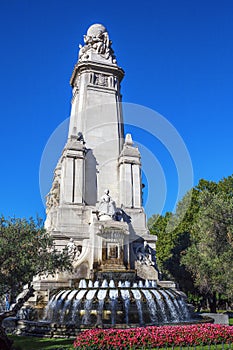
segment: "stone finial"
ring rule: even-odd
[[[94,24],[89,27],[89,28],[86,35],[84,35],[84,41],[85,45],[83,47],[80,43],[79,48],[79,61],[85,61],[90,59],[90,53],[93,52],[105,59],[108,60],[112,61],[112,63],[116,63],[116,59],[115,58],[114,53],[111,47],[112,42],[109,40],[109,36],[107,31],[105,27],[101,24]]]
[[[132,135],[129,133],[127,133],[125,137],[125,144],[131,146],[133,145]]]

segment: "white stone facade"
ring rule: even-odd
[[[141,157],[138,148],[133,145],[131,135],[124,136],[124,129],[121,102],[120,84],[125,72],[117,65],[107,31],[102,25],[97,24],[90,27],[84,39],[85,45],[80,47],[78,63],[75,65],[71,80],[73,92],[68,139],[54,173],[54,179],[51,190],[47,197],[47,215],[45,226],[53,237],[57,246],[61,249],[66,247],[71,238],[78,250],[78,255],[74,260],[75,273],[69,277],[65,274],[58,276],[61,282],[69,279],[90,278],[94,272],[103,269],[120,268],[134,271],[139,263],[135,248],[145,240],[155,249],[155,236],[150,236],[146,224],[146,218],[142,204]],[[104,193],[107,189],[110,197],[102,206],[105,210],[100,211]],[[158,277],[156,269],[154,267],[154,280]],[[151,267],[156,264],[152,260]]]

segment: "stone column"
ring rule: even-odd
[[[61,161],[61,204],[68,203],[79,204],[83,204],[85,196],[84,189],[84,173],[85,149],[83,143],[76,140],[69,140],[63,152],[63,155]]]
[[[83,155],[80,157],[75,159],[74,170],[74,175],[75,173],[74,180],[74,203],[83,203],[84,201],[85,196],[84,187],[84,157]]]
[[[131,165],[130,163],[122,162],[120,165],[120,205],[122,204],[126,207],[130,207],[130,209],[133,205],[133,200],[132,173]]]
[[[66,156],[62,161],[61,181],[61,184],[66,184],[65,186],[61,186],[61,203],[69,203],[73,202],[73,169],[74,165],[73,158]]]
[[[141,202],[141,176],[140,165],[138,164],[132,164],[132,168],[133,190],[133,207],[136,208],[140,208],[142,203]]]
[[[120,182],[119,180],[120,190],[120,204],[127,208],[141,208],[141,171],[140,154],[137,147],[133,147],[133,142],[130,134],[127,134],[124,146],[119,158],[119,174]]]

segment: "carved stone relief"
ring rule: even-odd
[[[61,173],[60,167],[57,167],[55,170],[54,174],[54,178],[51,190],[50,191],[46,197],[46,214],[52,207],[56,207],[59,205],[60,199],[60,179]]]
[[[116,77],[115,77],[111,75],[105,75],[101,73],[97,73],[91,72],[89,75],[89,80],[90,84],[102,86],[105,86],[111,88],[115,88],[117,85],[117,81]]]
[[[96,74],[95,84],[98,85],[102,86],[106,86],[108,85],[107,82],[107,77],[102,74]]]
[[[148,245],[147,241],[143,241],[145,242],[142,244],[137,245],[134,250],[138,262],[143,265],[154,266],[156,265],[155,255],[155,251]]]

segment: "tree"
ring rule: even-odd
[[[207,298],[209,302],[211,312],[216,312],[216,297],[217,293],[222,294],[229,298],[233,298],[233,268],[232,264],[233,258],[233,242],[232,238],[233,228],[233,197],[227,190],[227,184],[222,181],[220,181],[217,193],[212,193],[207,190],[203,191],[199,198],[200,211],[192,228],[191,241],[191,245],[187,250],[181,261],[192,274],[194,278],[195,284],[198,288]]]
[[[191,246],[193,245],[195,233],[194,227],[196,222],[199,221],[203,214],[202,208],[204,204],[201,199],[204,193],[208,193],[210,197],[222,192],[227,198],[232,198],[233,188],[233,176],[229,176],[228,178],[222,180],[218,183],[201,179],[198,184],[181,199],[177,205],[175,214],[167,213],[163,216],[159,216],[153,215],[149,222],[150,223],[149,228],[151,233],[158,235],[157,248],[157,258],[158,264],[165,277],[172,278],[178,283],[182,290],[193,297],[195,296],[199,297],[203,294],[203,290],[199,288],[195,274],[190,269],[188,265],[184,263],[183,257]],[[228,230],[229,239],[233,241],[230,230]],[[198,242],[199,237],[195,236]],[[192,262],[190,257],[190,266]]]
[[[16,296],[21,292],[25,284],[29,284],[29,291],[25,299],[29,299],[33,292],[33,288],[31,284],[34,276],[45,273],[53,274],[57,271],[71,270],[71,264],[70,257],[67,250],[57,251],[54,245],[51,237],[45,230],[40,219],[36,221],[31,218],[30,220],[12,218],[6,219],[2,216],[0,219],[0,296],[4,296],[6,293],[10,294],[11,300],[15,300]],[[20,300],[13,309],[0,315],[0,322],[7,317],[15,315],[26,300]],[[1,349],[10,349],[10,343],[6,336],[0,323],[0,341]]]
[[[163,216],[156,217],[155,214],[151,219],[149,229],[152,234],[156,234],[158,238],[156,249],[156,254],[157,262],[163,278],[175,280],[183,291],[190,294],[191,291],[193,295],[197,292],[194,286],[193,280],[191,275],[184,265],[181,265],[180,260],[183,253],[190,244],[190,233],[189,235],[190,224],[192,221],[196,210],[194,210],[198,191],[192,190],[186,194],[182,200],[178,203],[175,214],[168,212]]]
[[[161,274],[165,277],[166,276],[167,277],[168,276],[168,272],[164,266],[164,262],[171,257],[171,250],[173,247],[173,242],[172,231],[167,231],[168,223],[172,217],[172,213],[168,212],[164,215],[166,216],[158,215],[153,215],[148,221],[148,227],[150,231],[150,233],[157,236],[158,242],[157,246],[156,247],[156,258],[157,264]]]

